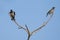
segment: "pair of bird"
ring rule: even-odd
[[[13,19],[15,22],[15,11],[14,11],[11,9],[9,13],[12,21]],[[48,11],[46,16],[47,16],[54,13],[54,11],[55,7],[53,7]]]

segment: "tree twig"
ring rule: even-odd
[[[27,40],[31,39],[30,38],[30,32],[26,24],[25,25],[26,28],[25,28],[17,23],[15,20],[13,20],[16,25],[17,25],[19,29],[23,29],[27,32],[28,36]]]
[[[43,24],[39,27],[33,31],[32,30],[31,35],[35,33],[41,29],[49,22],[53,15],[54,14],[50,15],[49,19],[47,21],[43,22]]]
[[[26,28],[25,28],[17,23],[16,19],[14,22],[18,27],[18,29],[23,29],[27,32]]]
[[[30,38],[30,32],[26,24],[25,26],[27,30],[28,36],[27,40],[31,39]]]

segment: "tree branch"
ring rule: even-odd
[[[26,24],[25,26],[27,30],[28,36],[27,40],[31,39],[30,38],[30,32]]]
[[[49,19],[47,21],[43,22],[43,24],[39,27],[33,31],[32,30],[31,35],[35,33],[41,29],[49,22],[53,15],[54,14],[50,15]]]
[[[33,31],[31,33],[29,30],[26,24],[25,27],[27,28],[25,28],[17,23],[16,20],[13,20],[16,25],[17,25],[19,29],[22,29],[26,31],[28,35],[28,36],[27,40],[29,40],[32,35],[33,34],[40,30],[41,29],[49,22],[53,15],[54,14],[50,15],[50,16],[47,21],[43,22],[43,24],[39,27]]]
[[[26,24],[25,25],[26,28],[25,28],[17,23],[16,20],[13,20],[16,25],[17,25],[19,29],[23,29],[27,32],[28,36],[27,40],[31,39],[30,38],[30,32]]]
[[[14,21],[13,19],[14,23],[18,26],[18,29],[22,29],[26,31],[27,32],[26,28],[25,28],[22,26],[18,24],[16,20]]]

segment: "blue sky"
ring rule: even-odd
[[[40,26],[43,22],[44,21],[46,20],[46,14],[49,9],[51,9],[54,5],[56,8],[54,14],[52,18],[48,24],[43,28],[35,34],[33,34],[30,39],[31,40],[60,40],[60,13],[59,15],[60,11],[60,7],[59,3],[60,5],[60,0],[0,0],[0,40],[26,40],[27,38],[27,33],[23,30],[19,30],[17,26],[16,24],[15,26],[15,23],[11,21],[8,13],[9,13],[10,9],[13,9],[16,13],[16,19],[19,24],[24,26],[26,23],[30,31],[32,31]]]

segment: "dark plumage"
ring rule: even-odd
[[[15,20],[15,12],[12,10],[10,10],[9,15],[10,13],[11,20]]]
[[[48,11],[46,16],[47,16],[54,13],[54,11],[55,7],[51,7],[53,8]]]

